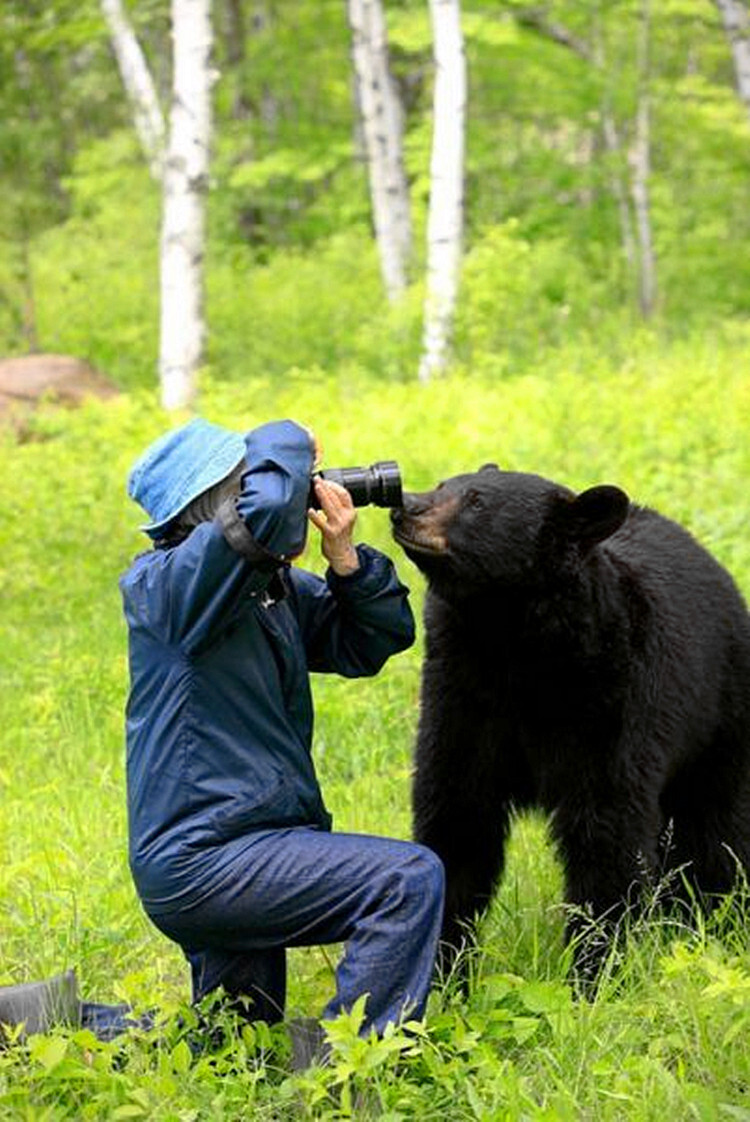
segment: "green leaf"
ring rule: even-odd
[[[35,1036],[31,1038],[30,1049],[31,1057],[46,1070],[50,1071],[58,1065],[65,1058],[68,1048],[68,1042],[65,1038],[57,1036]]]
[[[173,1069],[177,1074],[184,1074],[189,1071],[192,1063],[192,1055],[189,1046],[185,1040],[180,1040],[171,1052],[171,1061]]]

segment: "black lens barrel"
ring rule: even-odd
[[[317,473],[323,479],[339,483],[349,492],[355,507],[374,505],[381,507],[400,507],[402,503],[402,483],[398,464],[394,461],[382,461],[373,464],[369,467],[350,467],[326,469]],[[311,487],[310,505],[315,508],[320,507],[313,487]]]

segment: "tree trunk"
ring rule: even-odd
[[[384,284],[389,300],[396,300],[405,290],[412,239],[408,189],[403,160],[403,114],[397,90],[390,71],[385,20],[381,0],[346,0],[352,36],[352,52],[368,170],[373,219]]]
[[[228,76],[231,80],[232,98],[231,116],[236,120],[245,120],[251,118],[253,114],[252,103],[247,91],[247,80],[248,74],[246,45],[247,35],[247,24],[245,8],[242,0],[224,0],[218,10],[215,39],[220,28],[223,45],[223,54]]]
[[[624,151],[613,107],[609,83],[609,70],[601,18],[601,3],[595,3],[593,12],[591,44],[571,33],[564,25],[552,22],[543,11],[536,9],[522,9],[514,14],[517,22],[536,31],[594,65],[602,78],[602,98],[600,114],[602,136],[608,159],[610,187],[617,207],[623,252],[643,315],[650,315],[655,302],[655,264],[651,238],[648,190],[650,131],[648,56],[650,12],[643,6],[641,10],[641,28],[639,44],[638,101],[635,144],[629,155],[629,183],[619,169],[624,163]],[[631,204],[635,213],[635,220],[631,211]]]
[[[617,206],[621,235],[621,242],[624,256],[631,275],[635,273],[637,266],[637,258],[631,213],[628,201],[626,188],[617,167],[622,158],[622,147],[614,117],[606,100],[602,110],[602,132],[606,149],[612,163],[610,174],[610,187]]]
[[[226,16],[225,37],[227,62],[232,66],[237,67],[245,62],[245,24],[242,0],[226,0]]]
[[[28,231],[24,230],[22,235],[20,279],[22,287],[22,331],[25,344],[29,353],[35,353],[40,349],[37,328],[36,306],[30,250],[30,237]]]
[[[268,82],[264,82],[261,90],[260,109],[260,119],[265,128],[266,136],[274,141],[277,135],[282,111],[274,86]],[[265,0],[254,0],[251,26],[253,36],[261,36],[278,23],[278,14],[274,5]]]
[[[739,0],[716,0],[730,44],[733,57],[738,92],[750,116],[750,21],[747,10]]]
[[[645,319],[653,314],[656,302],[656,268],[651,227],[649,186],[650,168],[650,45],[651,23],[650,0],[642,0],[641,5],[638,50],[639,84],[635,139],[630,158],[632,175],[631,190],[635,212],[639,262],[639,292],[641,312]]]
[[[464,46],[461,25],[459,0],[429,0],[433,30],[435,69],[432,148],[430,172],[430,194],[427,233],[428,246],[427,281],[423,351],[419,369],[419,380],[424,383],[447,366],[458,287],[462,248],[464,196],[464,153],[467,86]]]
[[[122,4],[122,0],[101,0],[102,11],[109,28],[112,48],[116,58],[125,89],[132,106],[136,132],[154,178],[159,182],[162,176],[164,156],[165,124],[155,87],[145,58]]]
[[[205,332],[203,314],[203,266],[205,231],[205,196],[207,191],[211,124],[211,86],[213,77],[210,65],[211,45],[210,0],[172,0],[173,86],[169,141],[165,166],[161,250],[161,318],[159,371],[163,405],[167,410],[191,406],[196,392],[197,371],[202,359]]]
[[[601,110],[601,130],[608,162],[610,188],[617,207],[621,237],[621,242],[630,281],[637,275],[638,262],[631,210],[626,181],[627,168],[622,144],[612,104],[606,42],[599,5],[597,5],[592,26],[593,46],[591,57],[601,77],[602,83]]]

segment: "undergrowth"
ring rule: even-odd
[[[58,1029],[0,1053],[0,1113],[7,1119],[290,1119],[294,1118],[477,1119],[750,1119],[750,959],[747,892],[742,886],[709,923],[697,913],[673,915],[655,907],[627,924],[597,991],[584,1000],[570,983],[560,869],[540,816],[527,816],[514,823],[504,883],[483,923],[468,996],[449,977],[436,984],[425,1023],[397,1026],[382,1040],[359,1038],[359,1007],[331,1026],[332,1063],[291,1077],[284,1030],[242,1027],[220,1013],[223,1042],[196,1048],[196,1012],[187,1007],[187,970],[178,952],[146,922],[127,870],[123,774],[123,709],[126,692],[126,641],[116,577],[144,544],[137,531],[138,513],[123,493],[127,469],[141,448],[170,423],[146,391],[73,412],[43,408],[21,430],[0,435],[3,633],[0,648],[0,798],[4,812],[0,841],[0,982],[18,982],[75,966],[86,999],[131,1001],[138,1010],[157,1010],[156,1026],[104,1045],[85,1032]],[[548,360],[533,374],[457,375],[426,388],[388,383],[359,368],[297,370],[284,380],[204,381],[200,410],[213,420],[244,428],[276,416],[294,416],[320,434],[328,465],[397,458],[409,490],[427,487],[443,476],[487,462],[542,473],[577,488],[608,481],[689,526],[750,593],[750,546],[746,532],[746,481],[750,474],[750,389],[739,343],[658,350],[634,339],[632,354],[623,362]],[[373,682],[316,681],[315,757],[335,828],[409,837],[410,753],[417,717],[421,632],[414,649],[394,659]],[[337,948],[294,950],[291,958],[289,1015],[314,1015],[330,993]],[[424,584],[414,567],[394,550],[385,513],[369,507],[358,514],[361,537],[392,553],[420,611]],[[322,567],[311,546],[305,565]]]

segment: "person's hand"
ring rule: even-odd
[[[344,487],[335,482],[316,477],[313,482],[320,510],[310,509],[307,516],[320,532],[322,553],[335,573],[340,576],[347,576],[359,569],[359,559],[352,541],[352,536],[357,514],[350,495]]]

